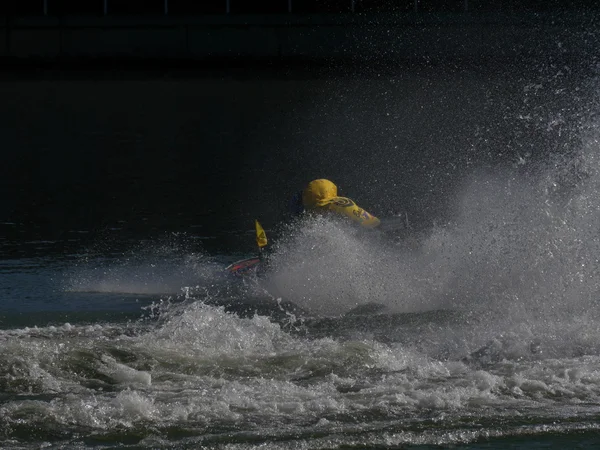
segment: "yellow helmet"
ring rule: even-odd
[[[302,199],[303,204],[306,208],[310,208],[318,206],[324,206],[332,198],[337,197],[337,186],[332,182],[326,179],[318,179],[310,182],[307,187],[303,190]]]

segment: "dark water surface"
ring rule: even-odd
[[[600,403],[599,260],[600,189],[597,78],[593,67],[535,63],[511,67],[405,67],[359,73],[340,70],[317,76],[297,71],[233,71],[217,73],[44,73],[28,78],[6,77],[0,82],[0,139],[3,161],[0,172],[0,442],[4,448],[388,448],[593,448],[598,445]],[[391,226],[385,233],[365,233],[320,217],[292,222],[287,215],[288,199],[308,181],[321,176],[335,180],[341,191]],[[253,219],[260,218],[273,245],[270,273],[263,279],[231,279],[223,269],[230,262],[254,254]]]

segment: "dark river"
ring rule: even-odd
[[[0,79],[0,204],[0,446],[7,448],[210,448],[242,449],[385,448],[592,448],[600,442],[598,419],[600,408],[600,234],[599,83],[593,66],[544,63],[488,65],[413,65],[357,70],[252,69],[169,71],[41,71],[34,76],[15,72]],[[382,219],[387,229],[369,234],[327,218],[289,219],[288,204],[293,194],[314,178],[331,178],[343,194]],[[264,277],[231,278],[224,266],[255,254],[254,219],[260,219],[270,240],[271,267]]]

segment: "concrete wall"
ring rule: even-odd
[[[59,57],[101,58],[105,57],[202,59],[235,57],[278,58],[296,57],[333,59],[338,58],[378,59],[505,58],[560,55],[578,58],[591,56],[598,48],[598,34],[595,20],[587,16],[575,15],[563,17],[537,15],[527,16],[487,16],[462,14],[439,16],[416,14],[407,14],[402,16],[352,15],[290,16],[244,16],[158,17],[152,18],[130,17],[0,18],[0,56],[4,59],[53,59]]]

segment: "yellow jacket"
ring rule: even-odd
[[[302,200],[304,208],[308,211],[323,212],[331,212],[348,218],[366,228],[372,228],[376,227],[380,224],[380,220],[360,207],[349,198],[337,196],[337,186],[329,180],[323,179],[318,179],[309,183],[309,184],[302,194]]]

